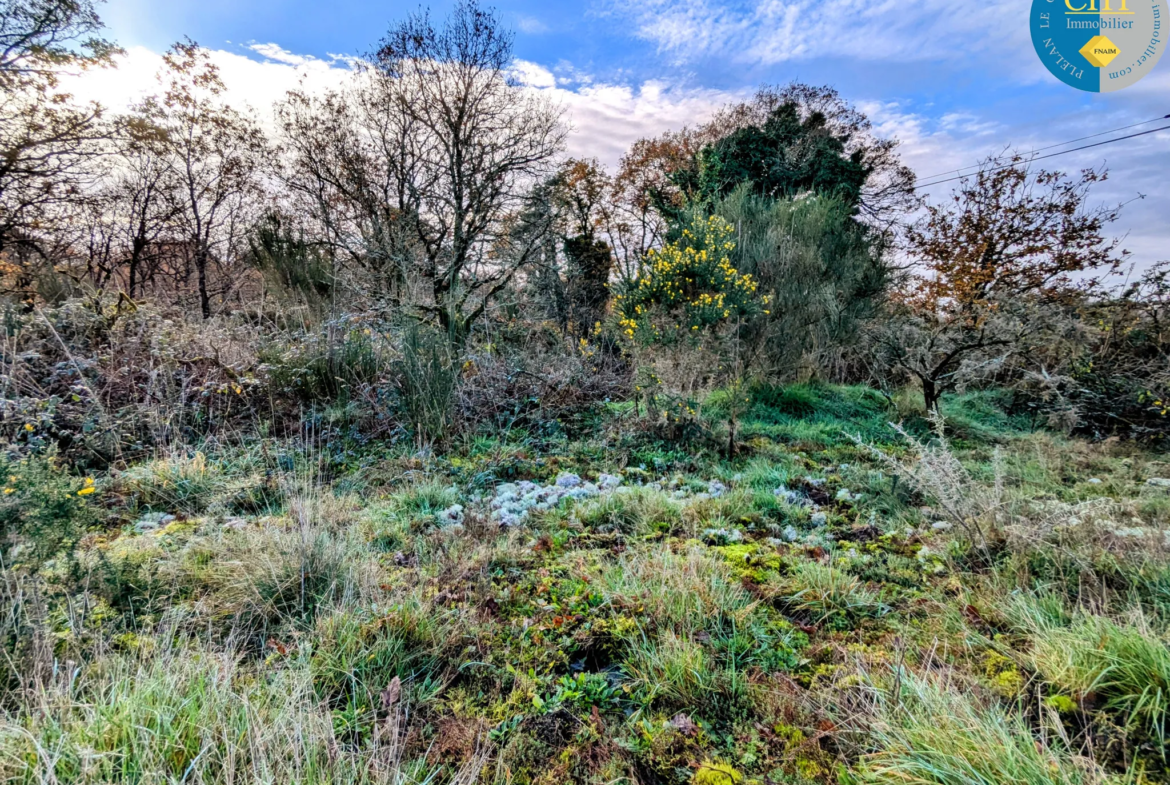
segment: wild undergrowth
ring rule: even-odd
[[[247,448],[212,442],[164,451],[115,471],[85,474],[50,456],[10,462],[0,521],[5,526],[0,605],[0,782],[700,783],[1167,783],[1170,771],[1165,755],[1170,693],[1170,465],[1159,453],[1123,444],[1091,444],[1031,430],[1002,411],[994,396],[948,397],[934,423],[910,402],[861,389],[811,385],[757,389],[740,427],[741,450],[729,461],[716,440],[673,445],[620,404],[603,408],[587,432],[484,431],[435,448],[271,437]]]

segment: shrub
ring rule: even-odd
[[[60,466],[54,455],[31,455],[14,461],[0,453],[0,479],[3,483],[0,493],[0,556],[5,566],[23,565],[36,572],[45,561],[70,548],[98,518],[93,502],[98,488],[92,478],[78,479],[67,474]]]
[[[62,459],[79,467],[104,468],[113,463],[141,458],[159,445],[199,437],[227,428],[255,425],[257,392],[264,387],[253,346],[258,334],[257,326],[220,319],[193,322],[181,311],[94,296],[23,314],[9,314],[10,347],[5,351],[8,361],[0,375],[10,392],[0,404],[0,436],[12,447],[27,451],[56,447]]]
[[[366,389],[388,377],[390,366],[385,347],[377,341],[371,330],[351,325],[349,319],[344,317],[328,323],[319,331],[294,334],[261,350],[260,356],[274,390],[289,393],[301,402],[310,403],[348,401],[361,398]]]
[[[993,539],[1001,536],[1004,523],[1004,498],[1002,469],[997,451],[993,463],[996,479],[991,487],[975,481],[956,455],[945,435],[945,421],[941,414],[932,411],[931,416],[935,431],[933,443],[921,440],[908,432],[900,425],[891,426],[909,443],[912,459],[902,462],[876,447],[870,447],[871,454],[887,465],[895,474],[905,479],[914,490],[929,498],[951,524],[959,527],[985,555]]]
[[[721,217],[695,215],[689,225],[681,230],[679,239],[658,250],[649,251],[638,277],[626,283],[614,302],[620,331],[632,348],[647,347],[667,381],[667,393],[689,394],[707,385],[728,383],[721,408],[728,421],[728,454],[735,455],[738,417],[747,402],[742,390],[751,344],[751,324],[769,313],[769,296],[757,294],[758,283],[751,274],[734,269],[728,256],[734,248],[734,227]],[[650,395],[646,404],[663,414],[663,419],[684,426],[679,436],[685,436],[685,424],[696,415],[687,401],[675,399],[664,404]]]

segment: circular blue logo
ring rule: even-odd
[[[1154,67],[1166,46],[1167,0],[1033,0],[1030,21],[1031,35],[1036,52],[1048,70],[1064,83],[1082,90],[1094,92],[1112,92],[1136,83]]]

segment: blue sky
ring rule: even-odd
[[[1011,145],[1023,151],[1170,114],[1170,57],[1136,86],[1111,94],[1081,93],[1051,77],[1038,62],[1027,31],[1030,0],[990,0],[978,6],[935,0],[901,3],[890,0],[765,0],[755,3],[713,0],[576,0],[572,2],[505,0],[494,5],[502,19],[516,31],[516,53],[537,87],[549,89],[565,104],[574,129],[569,152],[597,156],[610,165],[635,138],[699,121],[721,104],[748,95],[757,85],[795,80],[832,85],[869,112],[881,130],[902,140],[904,158],[923,176],[969,164]],[[335,56],[355,56],[370,50],[391,22],[419,8],[419,4],[365,0],[109,0],[102,13],[115,39],[140,55],[131,68],[144,68],[146,52],[159,53],[180,36],[190,36],[237,66],[223,68],[230,86],[258,105],[276,99],[288,83],[278,68],[330,67]],[[1128,201],[1143,193],[1147,198],[1129,204],[1117,229],[1141,266],[1170,256],[1170,131],[1046,162],[1064,168],[1109,165],[1112,179],[1097,194],[1102,201]],[[446,15],[450,2],[429,3],[435,16]],[[129,84],[134,76],[124,67],[118,78]]]

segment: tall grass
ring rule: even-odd
[[[818,623],[834,616],[852,618],[880,615],[887,610],[878,595],[868,589],[859,579],[832,565],[803,560],[793,564],[791,576],[784,580],[783,585],[789,594],[788,603],[797,609],[813,616]]]
[[[410,325],[403,334],[400,385],[400,392],[404,412],[420,446],[431,444],[445,439],[453,422],[453,400],[458,378],[456,364],[458,359],[454,353],[451,340],[446,336],[416,325]]]
[[[614,608],[638,608],[636,619],[622,636],[620,666],[642,697],[643,705],[698,712],[705,716],[731,717],[744,710],[748,693],[747,670],[754,667],[771,672],[794,666],[798,660],[790,624],[773,618],[767,607],[735,578],[726,563],[707,554],[699,547],[680,554],[659,550],[626,555],[602,571],[596,585]]]
[[[1019,630],[1030,634],[1031,648],[1027,656],[1029,663],[1046,681],[1080,698],[1094,696],[1102,701],[1102,708],[1117,713],[1127,728],[1140,730],[1157,740],[1165,760],[1167,737],[1167,722],[1170,715],[1170,646],[1158,638],[1143,616],[1136,614],[1130,623],[1120,623],[1112,619],[1084,611],[1064,612],[1050,601],[1018,597],[1010,614]]]
[[[0,717],[0,782],[38,784],[56,783],[273,783],[337,784],[380,783],[471,783],[485,761],[480,755],[463,766],[446,767],[427,759],[426,750],[416,750],[412,760],[407,755],[402,705],[387,705],[377,730],[362,746],[343,744],[335,734],[333,717],[316,699],[311,673],[304,658],[295,655],[286,663],[258,670],[248,669],[234,653],[214,651],[191,640],[177,639],[164,649],[140,656],[117,655],[101,660],[41,695],[38,702]]]
[[[963,688],[941,678],[904,674],[892,691],[874,691],[873,715],[867,733],[875,751],[862,759],[860,781],[880,785],[1088,785],[1102,785],[1113,781],[1090,759],[1077,755],[1059,734],[1036,734],[1020,716],[1006,713]]]

